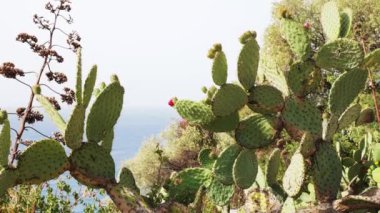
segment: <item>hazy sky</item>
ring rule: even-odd
[[[200,99],[203,95],[200,90],[203,85],[210,86],[212,82],[211,75],[211,61],[206,56],[208,50],[214,42],[221,42],[229,63],[229,81],[236,80],[236,62],[241,46],[237,39],[245,30],[256,30],[261,43],[264,30],[270,21],[272,0],[193,0],[189,1],[175,0],[138,0],[78,1],[72,0],[74,24],[69,26],[62,22],[63,29],[73,29],[79,32],[82,38],[84,71],[86,75],[92,64],[98,64],[98,82],[103,81],[108,82],[110,73],[117,73],[126,90],[124,107],[166,107],[169,99],[174,96],[181,98]],[[43,60],[31,53],[27,46],[15,41],[16,35],[20,32],[38,32],[32,22],[32,15],[36,13],[44,13],[45,0],[13,0],[2,2],[2,11],[0,15],[0,22],[2,27],[0,45],[0,63],[11,61],[25,71],[37,71],[40,67]],[[25,105],[29,92],[25,86],[10,80],[0,77],[0,107],[12,107]],[[66,50],[59,50],[65,58],[64,64],[52,66],[54,71],[63,71],[70,77],[68,85],[72,86],[75,81],[74,77],[76,56],[71,52]],[[32,80],[35,76],[31,76],[24,81]],[[60,44],[66,43],[58,38]]]

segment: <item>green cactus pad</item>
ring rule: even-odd
[[[306,172],[306,168],[305,161],[303,155],[299,153],[296,153],[292,156],[290,164],[286,170],[283,179],[283,187],[285,191],[289,196],[293,197],[297,196],[300,192],[305,180]]]
[[[378,70],[380,67],[380,49],[377,49],[367,55],[365,57],[363,64],[367,69],[371,69],[373,71]]]
[[[322,127],[323,127],[322,135],[322,139],[325,141],[331,141],[338,128],[338,116],[332,114],[330,118],[328,120],[327,118],[323,119]]]
[[[264,147],[272,143],[276,132],[271,121],[266,117],[260,114],[253,114],[240,122],[238,127],[235,132],[235,136],[237,143],[246,148],[251,149],[259,148]]]
[[[375,182],[380,183],[380,168],[377,168],[373,170],[371,174],[373,179],[374,179]]]
[[[35,96],[37,100],[41,105],[57,127],[61,132],[64,132],[66,127],[66,124],[63,118],[62,117],[50,102],[47,98],[41,95],[35,95]]]
[[[326,44],[320,48],[317,54],[316,58],[316,62],[318,66],[324,69],[329,70],[336,69],[342,72],[342,71],[347,70],[351,70],[360,66],[363,60],[364,56],[363,50],[361,48],[359,43],[353,40],[342,38],[334,41]]]
[[[171,180],[168,187],[168,191],[169,197],[175,201],[186,205],[192,203],[194,200],[197,192],[202,185],[209,186],[211,182],[212,174],[210,170],[202,168],[189,168],[183,170],[174,176]]]
[[[315,153],[316,149],[315,145],[316,137],[310,133],[309,132],[305,132],[301,139],[300,146],[300,153],[306,158],[310,157],[311,155]]]
[[[238,78],[241,84],[247,90],[251,89],[255,84],[257,73],[260,58],[259,51],[260,49],[256,39],[250,38],[244,45],[240,53],[238,60]]]
[[[284,110],[282,114],[284,121],[292,126],[294,126],[300,130],[307,131],[313,134],[320,134],[322,126],[321,119],[321,115],[317,108],[307,101],[302,101],[291,98],[286,101]]]
[[[114,180],[115,170],[115,166],[112,157],[109,152],[105,150],[96,143],[84,143],[80,148],[73,151],[70,157],[70,161],[75,170],[79,172],[85,176],[93,178],[101,178],[107,180]],[[80,182],[87,184],[86,180],[76,177]]]
[[[351,30],[352,24],[353,15],[353,11],[351,9],[347,8],[343,10],[343,11],[340,15],[340,24],[341,22],[339,37],[343,38],[348,36]]]
[[[282,207],[281,212],[282,213],[292,213],[297,212],[296,209],[295,202],[294,204],[294,199],[292,197],[288,197],[285,201]]]
[[[340,34],[341,30],[341,21],[340,14],[338,9],[337,4],[335,1],[331,1],[324,4],[321,11],[321,22],[323,29],[323,31],[329,41],[332,41],[338,38]]]
[[[88,141],[97,143],[101,141],[105,137],[106,133],[112,130],[118,119],[120,115],[122,108],[123,103],[124,89],[117,81],[108,85],[98,97],[92,107],[90,112],[88,116],[86,129],[87,137]]]
[[[337,115],[335,116],[340,116],[358,95],[364,88],[368,73],[366,70],[356,69],[351,71],[344,73],[337,78],[333,84],[330,92],[329,97],[328,104],[332,114]]]
[[[59,142],[52,140],[43,140],[38,142],[35,142],[26,149],[20,156],[18,160],[17,170],[18,174],[17,183],[24,184],[39,184],[52,179],[57,178],[61,174],[67,169],[68,163],[67,157],[64,149]]]
[[[283,19],[281,20],[280,29],[282,37],[286,40],[290,47],[290,48],[297,57],[299,59],[304,60],[309,56],[311,49],[310,45],[310,41],[307,30],[299,23],[295,21],[288,19]]]
[[[250,187],[254,182],[256,178],[258,171],[258,163],[254,150],[250,150],[246,149],[242,151],[241,151],[237,158],[236,159],[233,166],[233,178],[235,183],[238,187],[242,189],[246,189]]]
[[[224,52],[222,51],[220,51],[216,53],[213,64],[212,69],[212,77],[215,84],[220,86],[226,83],[227,79],[227,71],[228,69],[227,64],[227,60]]]
[[[341,130],[351,126],[349,125],[356,121],[360,114],[361,110],[361,105],[359,104],[354,104],[345,110],[340,117],[338,122],[339,124],[339,128],[337,129]]]
[[[103,139],[100,144],[102,148],[110,153],[112,151],[112,147],[114,138],[114,131],[113,129],[111,130],[110,131],[106,133],[105,137]]]
[[[252,110],[259,113],[264,114],[270,114],[278,112],[281,110],[284,104],[284,100],[281,91],[272,86],[266,85],[255,86],[252,90],[251,88],[250,94],[248,98],[248,107]]]
[[[358,126],[368,124],[373,122],[374,120],[375,122],[375,113],[373,109],[371,108],[366,108],[361,111],[359,116],[355,122],[355,126]]]
[[[5,119],[3,125],[0,135],[0,168],[4,168],[7,167],[8,163],[9,152],[10,152],[11,141],[10,124],[8,119]]]
[[[200,102],[196,102],[189,100],[179,100],[175,102],[175,107],[180,116],[192,124],[202,125],[203,124],[208,124],[214,120],[215,118],[212,111],[210,106]]]
[[[228,132],[236,129],[239,123],[239,114],[240,113],[236,112],[229,115],[220,117],[221,116],[215,117],[215,119],[209,123],[202,126],[204,128],[212,132]]]
[[[233,185],[225,185],[218,181],[214,179],[211,183],[207,191],[207,193],[206,195],[211,199],[213,203],[219,206],[223,206],[227,205],[234,194],[235,190],[235,186]]]
[[[215,157],[211,156],[213,155],[212,149],[210,148],[203,148],[198,155],[198,160],[200,164],[202,167],[212,169],[213,165],[214,164],[216,160],[216,155]]]
[[[77,65],[76,82],[76,89],[75,93],[77,104],[81,104],[83,103],[82,96],[82,58],[81,49],[78,49],[77,52]]]
[[[6,111],[4,110],[0,110],[0,123],[1,125],[5,123],[4,122],[7,118],[8,120],[8,115]]]
[[[219,156],[215,163],[213,167],[213,172],[215,176],[215,179],[221,182],[226,185],[231,185],[234,183],[233,176],[233,166],[235,161],[242,149],[238,144],[233,144],[224,149],[223,151]]]
[[[118,185],[121,186],[125,187],[137,193],[138,194],[140,194],[140,190],[137,186],[133,175],[131,171],[126,167],[122,167],[119,173],[118,178]]]
[[[246,104],[248,100],[247,95],[243,89],[239,86],[234,84],[224,84],[217,92],[214,97],[212,104],[212,110],[215,116],[226,116],[231,114],[239,110]]]
[[[320,71],[319,69],[315,67],[314,63],[310,61],[300,61],[302,62],[293,63],[295,64],[291,65],[290,69],[286,76],[288,86],[296,97],[303,97],[310,93],[312,91],[317,88],[320,83]]]
[[[81,146],[83,137],[84,130],[85,114],[85,108],[81,105],[76,105],[72,114],[67,124],[67,125],[64,136],[65,142],[67,146],[71,149],[77,149]]]
[[[97,74],[97,67],[95,64],[91,69],[85,81],[83,95],[83,104],[84,108],[87,108],[89,104],[93,93],[96,80]]]
[[[10,188],[16,185],[17,177],[17,172],[14,170],[4,169],[0,171],[0,196],[3,197],[3,196],[7,191]]]
[[[313,164],[312,171],[312,177],[315,187],[316,194],[317,198],[320,202],[330,202],[336,199],[340,186],[340,182],[342,177],[341,166],[342,168],[341,162],[337,153],[335,149],[331,143],[321,143],[318,147],[317,151],[314,155],[312,160]]]
[[[347,177],[349,182],[353,180],[356,177],[360,175],[361,171],[362,171],[364,166],[360,163],[355,163],[355,164],[348,168]]]
[[[373,157],[373,161],[380,161],[380,143],[375,143],[374,145],[373,143],[372,153]]]
[[[269,158],[266,168],[265,174],[266,180],[269,186],[276,184],[277,184],[277,176],[280,168],[281,162],[281,151],[277,148],[273,150]]]

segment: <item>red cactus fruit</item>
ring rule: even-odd
[[[170,99],[168,103],[169,106],[173,107],[175,104],[173,99]]]
[[[309,30],[311,28],[311,24],[309,22],[305,22],[303,26],[306,30]]]

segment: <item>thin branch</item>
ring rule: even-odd
[[[53,92],[59,95],[60,95],[62,94],[53,89],[49,86],[45,84],[40,84],[41,86],[45,86],[46,87]]]
[[[18,134],[18,133],[16,129],[12,128],[9,128],[16,133],[17,136]]]
[[[36,132],[42,136],[43,136],[49,139],[52,139],[52,137],[45,134],[41,132],[33,127],[29,126],[25,126],[25,129],[30,129]]]
[[[73,50],[71,48],[60,45],[53,45],[53,47],[57,47],[67,50]]]
[[[30,88],[31,90],[32,88],[32,87],[26,83],[16,78],[14,78],[15,80],[24,85]]]
[[[64,31],[63,30],[59,28],[54,28],[57,30],[64,34],[64,35],[69,36],[69,34]]]

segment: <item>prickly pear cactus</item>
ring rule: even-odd
[[[364,55],[363,51],[359,43],[353,40],[348,39],[344,38],[341,38],[329,43],[328,43],[321,47],[317,54],[316,58],[316,62],[318,66],[324,69],[329,70],[335,69],[342,72],[345,70],[349,71],[356,68],[361,65],[363,61]]]
[[[3,126],[0,135],[0,168],[6,168],[8,163],[8,159],[10,150],[11,142],[10,124],[8,119],[6,117],[3,122]]]
[[[241,38],[241,42],[243,45],[243,47],[240,53],[238,60],[238,78],[243,87],[247,90],[251,89],[254,85],[256,80],[257,72],[260,58],[259,51],[259,46],[256,40],[256,33],[254,32],[246,32]]]
[[[340,15],[340,21],[341,25],[340,30],[339,37],[343,38],[348,36],[351,30],[352,26],[353,12],[350,8],[347,8],[343,10]]]
[[[246,104],[248,100],[247,95],[241,87],[237,85],[233,84],[225,84],[221,86],[221,87],[216,93],[213,100],[212,106],[212,110],[215,116],[226,116],[231,114],[239,110]]]
[[[72,149],[77,149],[81,146],[84,132],[85,111],[85,109],[83,105],[76,105],[68,122],[67,125],[64,136],[65,141],[67,146]]]
[[[237,158],[236,159],[233,166],[233,177],[235,184],[239,187],[243,189],[246,189],[250,187],[253,183],[256,178],[256,177],[258,170],[258,164],[257,159],[255,154],[252,150],[248,150],[246,149],[242,151],[241,151]]]
[[[349,125],[356,121],[360,114],[361,110],[361,105],[359,104],[354,104],[345,110],[340,117],[338,121],[339,130],[345,129],[345,128],[349,127]]]
[[[118,176],[118,185],[124,187],[125,187],[137,193],[138,194],[140,193],[140,189],[137,186],[134,177],[132,173],[127,167],[122,167]]]
[[[304,97],[314,90],[319,86],[320,81],[320,70],[315,66],[314,62],[310,61],[302,61],[300,62],[294,63],[290,68],[289,72],[288,72],[286,77],[287,81],[287,83],[289,87],[295,96],[300,97]]]
[[[227,79],[227,71],[228,69],[227,64],[227,60],[224,52],[223,52],[220,47],[220,50],[216,50],[212,68],[212,77],[215,84],[220,86],[226,83]]]
[[[277,184],[277,177],[280,167],[281,159],[281,155],[280,150],[276,148],[276,149],[273,150],[269,158],[266,168],[265,172],[266,180],[269,186],[276,184]]]
[[[204,124],[206,125],[213,121],[215,117],[212,111],[210,106],[200,102],[196,102],[188,100],[179,100],[175,102],[175,107],[177,111],[180,115],[182,117],[189,122],[193,124],[200,124],[200,125]]]
[[[36,142],[29,146],[19,157],[16,171],[17,173],[17,183],[28,184],[39,184],[49,180],[57,177],[65,171],[68,167],[68,159],[65,152],[63,147],[59,142],[52,140],[41,140],[43,141]]]
[[[213,150],[209,148],[205,148],[200,151],[198,156],[198,160],[201,166],[207,168],[212,169],[213,164],[215,163],[216,158],[217,157],[212,155],[214,155],[212,151]]]
[[[171,180],[168,191],[170,197],[175,201],[185,204],[189,204],[194,201],[196,193],[202,185],[208,187],[211,183],[212,173],[210,170],[202,168],[190,168],[182,171],[175,175]]]
[[[239,123],[239,113],[237,112],[235,112],[231,114],[226,116],[218,116],[216,117],[209,123],[202,125],[203,128],[210,131],[215,132],[227,132],[232,131],[236,129]]]
[[[332,113],[337,116],[340,116],[357,96],[364,88],[366,80],[367,80],[368,72],[364,70],[360,69],[356,69],[351,71],[347,71],[338,77],[332,86],[331,91],[329,95],[329,107]]]
[[[305,60],[309,56],[311,49],[309,36],[307,30],[299,23],[290,19],[283,19],[280,26],[281,33],[283,37],[287,42],[289,45],[291,49],[297,57],[299,59]]]
[[[113,181],[115,174],[115,167],[114,162],[109,152],[105,150],[96,143],[84,143],[80,148],[73,151],[69,159],[71,164],[75,168],[75,172],[72,172],[72,175],[77,178],[77,180],[87,185],[92,185],[97,186],[99,185],[93,183],[85,177],[100,178],[106,180]]]
[[[237,143],[246,148],[251,149],[263,147],[268,145],[272,143],[276,132],[274,125],[271,120],[264,116],[259,114],[253,114],[240,122],[238,128],[236,129],[235,136]]]
[[[341,168],[341,162],[336,151],[334,147],[329,143],[322,142],[318,146],[317,150],[312,159],[313,161],[312,176],[315,187],[316,194],[317,198],[320,202],[330,202],[336,199],[340,186],[340,182],[342,177]]]
[[[281,91],[272,86],[266,85],[255,86],[252,90],[251,88],[250,94],[248,100],[248,107],[252,110],[259,113],[264,114],[272,114],[281,111],[284,104],[284,100]]]
[[[233,144],[228,147],[220,154],[213,167],[213,172],[215,176],[216,180],[217,180],[226,185],[230,185],[234,183],[233,176],[233,166],[236,159],[240,153],[242,149],[238,144]]]
[[[332,1],[325,3],[321,11],[321,22],[323,29],[323,31],[329,41],[331,41],[335,40],[339,37],[341,30],[341,19],[337,4],[335,1]]]
[[[95,101],[92,107],[88,116],[86,128],[87,139],[91,142],[97,143],[101,141],[109,131],[111,131],[116,123],[120,115],[122,108],[123,103],[124,89],[119,82],[113,82],[105,88]]]
[[[218,181],[214,179],[211,183],[208,189],[206,194],[213,202],[214,203],[219,206],[223,206],[227,205],[234,194],[235,190],[235,186],[233,185],[231,185],[227,186]]]
[[[299,153],[295,153],[292,158],[290,164],[285,172],[283,179],[283,187],[285,191],[289,196],[293,197],[297,196],[300,192],[305,180],[306,172],[306,168],[305,161],[303,155]]]

